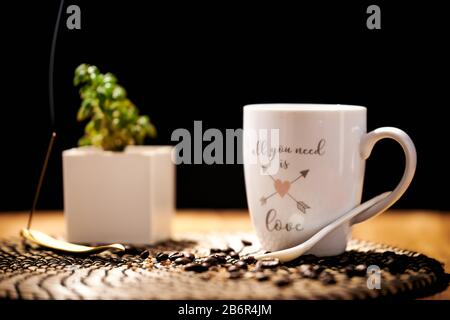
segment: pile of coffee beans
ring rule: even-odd
[[[251,255],[241,255],[232,248],[210,248],[207,255],[199,255],[193,252],[185,251],[164,251],[153,253],[145,251],[140,254],[140,258],[153,260],[152,266],[177,269],[181,271],[201,274],[202,279],[208,280],[214,277],[221,277],[234,280],[241,279],[253,279],[260,282],[270,281],[275,285],[281,287],[288,286],[296,279],[309,279],[318,281],[324,285],[332,285],[337,282],[336,277],[339,273],[347,279],[355,277],[367,277],[367,266],[376,265],[384,272],[388,272],[394,275],[403,273],[407,270],[419,272],[431,272],[424,266],[429,266],[433,260],[420,254],[414,258],[389,251],[381,253],[373,251],[364,252],[356,251],[348,251],[340,255],[331,257],[317,257],[313,255],[304,255],[287,263],[282,263],[276,258],[263,259],[258,261]],[[243,246],[250,246],[251,242],[242,239]],[[439,269],[440,265],[435,267]]]

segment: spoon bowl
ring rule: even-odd
[[[20,233],[22,237],[32,242],[41,246],[49,249],[56,250],[64,252],[77,253],[89,253],[87,254],[98,253],[106,250],[117,251],[125,251],[125,247],[120,244],[113,244],[97,246],[88,246],[75,244],[54,238],[40,231],[28,229],[22,229]]]

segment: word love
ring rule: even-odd
[[[302,223],[283,222],[282,220],[277,217],[277,213],[276,209],[270,209],[267,213],[266,215],[265,224],[267,230],[271,232],[276,231],[280,231],[284,230],[289,232],[292,231],[302,231],[303,227]]]
[[[262,155],[268,158],[268,160],[273,160],[277,154],[293,154],[311,156],[315,155],[322,156],[325,154],[325,149],[326,140],[322,138],[318,142],[314,147],[307,147],[301,146],[293,147],[284,145],[280,145],[277,147],[272,147],[268,146],[267,140],[258,140],[256,143],[256,148],[252,151],[257,157]]]

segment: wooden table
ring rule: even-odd
[[[352,235],[356,238],[384,243],[406,249],[423,253],[444,263],[446,272],[450,274],[450,213],[443,213],[431,211],[406,211],[392,210],[355,227]],[[253,231],[247,211],[239,210],[179,210],[176,216],[174,228],[174,233],[191,232],[203,232],[215,231],[219,232],[246,231]],[[64,221],[62,212],[36,212],[33,223],[33,228],[55,235],[62,235],[64,231]],[[26,226],[27,212],[6,212],[0,214],[0,238],[17,235],[20,229]],[[430,298],[437,299],[450,299],[450,288],[443,292]]]

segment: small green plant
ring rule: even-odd
[[[125,89],[117,83],[117,78],[111,73],[101,74],[98,68],[92,65],[82,64],[76,68],[74,78],[74,86],[80,87],[79,93],[82,101],[77,116],[78,121],[89,120],[85,128],[85,134],[79,141],[79,146],[91,145],[105,150],[116,151],[121,151],[128,145],[136,145],[143,144],[146,137],[156,137],[156,130],[147,115],[140,115],[137,107],[128,99]]]

